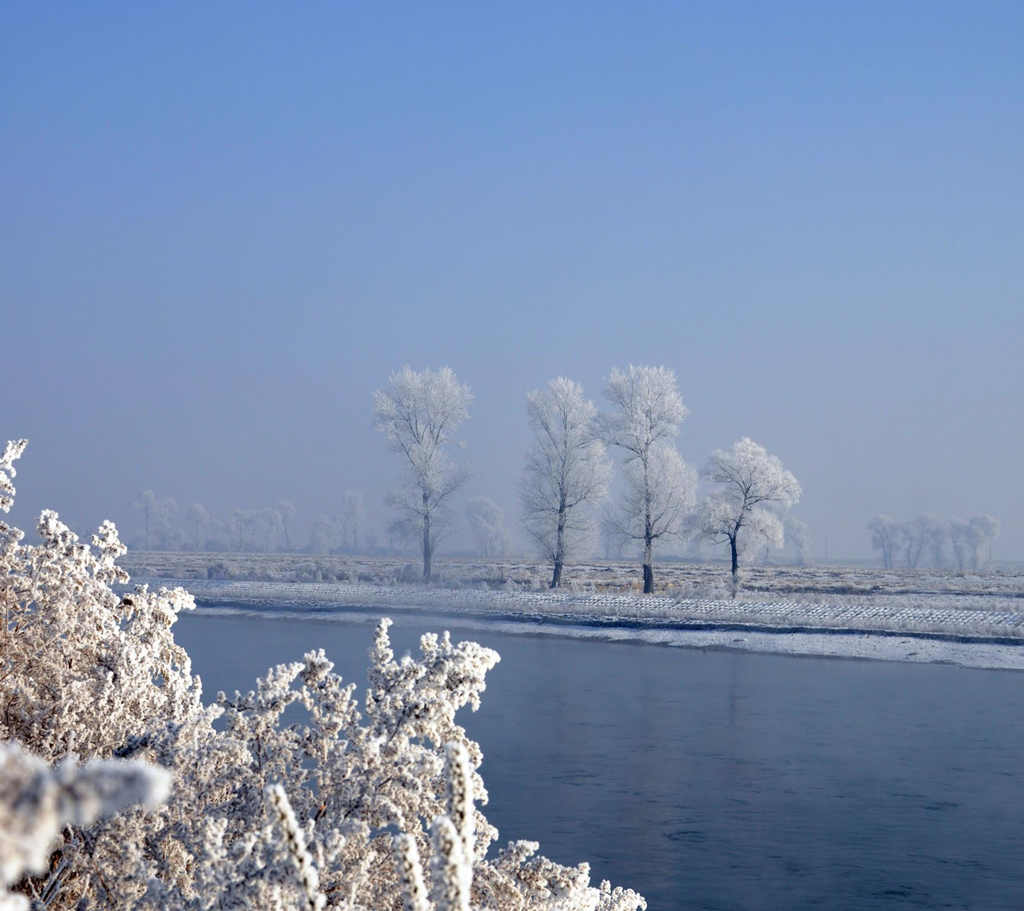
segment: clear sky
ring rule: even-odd
[[[303,516],[337,510],[344,488],[362,488],[375,512],[400,467],[372,426],[371,394],[397,366],[451,366],[476,394],[461,456],[474,474],[468,492],[492,495],[517,523],[516,487],[527,442],[524,393],[558,374],[577,379],[596,400],[610,366],[663,363],[675,369],[689,409],[678,447],[691,464],[747,434],[777,453],[805,486],[798,514],[834,555],[867,554],[870,515],[995,513],[1004,523],[995,556],[1024,559],[1024,365],[1024,4],[1004,3],[379,4],[13,2],[0,13],[0,293],[4,344],[0,436],[32,438],[18,477],[20,522],[53,505],[83,532],[106,516],[131,526],[133,497],[144,488],[221,510],[293,498]]]

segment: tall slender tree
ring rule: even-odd
[[[521,495],[525,528],[543,556],[552,562],[553,569],[550,587],[555,588],[561,584],[563,569],[567,559],[586,536],[593,524],[593,507],[605,496],[610,469],[604,445],[595,432],[596,407],[584,397],[582,386],[573,381],[559,376],[544,387],[527,395],[527,413],[532,436],[521,486]]]
[[[387,438],[393,450],[402,456],[406,464],[407,482],[389,496],[389,502],[409,521],[415,524],[421,536],[423,560],[423,579],[430,580],[432,572],[432,558],[438,537],[445,525],[447,502],[467,476],[452,463],[447,452],[453,434],[467,418],[472,396],[468,386],[460,383],[451,369],[415,371],[406,366],[390,376],[385,386],[374,394],[376,426]]]
[[[694,487],[693,473],[687,469],[673,446],[679,425],[688,413],[678,389],[674,372],[666,367],[630,366],[624,370],[614,368],[609,375],[605,391],[612,408],[601,420],[602,432],[607,444],[624,451],[627,480],[627,492],[617,512],[617,520],[626,537],[638,539],[642,547],[643,591],[651,594],[654,586],[653,567],[654,545],[660,537],[678,532]]]

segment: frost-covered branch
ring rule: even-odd
[[[307,847],[305,837],[300,828],[286,793],[281,785],[276,784],[267,789],[268,799],[275,813],[278,823],[284,834],[289,854],[296,869],[302,887],[306,911],[322,911],[327,899],[319,890],[319,875]]]
[[[170,787],[170,773],[151,764],[135,760],[94,760],[81,764],[70,758],[53,767],[12,741],[0,744],[0,902],[4,899],[3,889],[17,882],[23,874],[39,874],[45,871],[54,843],[65,826],[84,827],[133,805],[153,808],[166,800]],[[58,890],[52,885],[43,889],[43,895],[52,901]],[[67,864],[54,868],[59,877],[67,868]]]

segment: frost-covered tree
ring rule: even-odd
[[[796,477],[783,466],[778,457],[768,453],[764,447],[745,437],[733,444],[730,450],[715,450],[702,472],[703,477],[721,486],[703,502],[697,521],[699,532],[707,539],[729,544],[733,590],[737,587],[740,557],[744,552],[757,553],[766,546],[782,547],[784,543],[784,529],[780,513],[798,502],[802,492]]]
[[[284,520],[281,511],[275,507],[261,507],[255,511],[257,548],[265,552],[272,552],[280,550],[284,543]]]
[[[482,496],[469,498],[466,504],[465,513],[479,556],[486,558],[503,555],[506,549],[507,535],[504,522],[504,512],[492,499]]]
[[[250,510],[239,507],[232,511],[231,521],[234,529],[237,543],[236,548],[237,552],[242,553],[247,550],[247,542],[251,539],[253,524],[253,517]]]
[[[249,693],[219,694],[212,705],[203,704],[201,686],[171,631],[180,610],[195,606],[183,589],[114,591],[129,580],[115,562],[124,552],[112,523],[103,523],[89,547],[47,510],[39,520],[40,545],[23,545],[21,532],[0,521],[0,640],[0,742],[17,739],[25,748],[0,747],[0,869],[15,893],[50,911],[88,908],[133,911],[206,911],[217,908],[317,909],[486,908],[492,911],[632,911],[646,904],[629,890],[590,886],[587,864],[567,868],[535,855],[537,844],[517,841],[494,853],[488,850],[497,834],[477,807],[488,799],[479,770],[483,753],[454,719],[462,707],[477,708],[497,653],[470,642],[453,643],[448,634],[422,636],[418,655],[395,658],[385,619],[377,626],[364,698],[338,676],[321,650],[269,670]],[[113,803],[159,797],[160,774],[155,787],[123,789],[125,768],[106,765],[110,759],[141,760],[132,776],[156,764],[175,776],[171,800],[148,813],[136,808],[105,819],[92,819]],[[7,511],[13,498],[13,463],[25,445],[19,440],[0,455],[0,509]],[[434,890],[419,889],[413,855],[432,859]],[[68,795],[96,812],[50,813]],[[28,903],[0,897],[5,910]],[[393,836],[402,832],[398,865]]]
[[[992,543],[999,535],[1001,528],[999,519],[988,514],[972,517],[969,523],[970,531],[970,538],[973,545],[973,568],[981,570],[991,559],[991,549]]]
[[[342,509],[340,517],[342,541],[341,547],[355,553],[359,552],[362,532],[365,521],[365,508],[363,491],[351,489],[344,492],[342,500]]]
[[[991,550],[991,543],[999,534],[1000,524],[998,519],[990,515],[979,515],[965,521],[956,519],[950,523],[950,535],[952,547],[959,572],[982,569]]]
[[[551,561],[553,570],[550,588],[559,587],[565,562],[590,533],[594,522],[594,509],[606,494],[610,468],[603,443],[597,434],[595,405],[584,397],[582,386],[574,381],[560,377],[550,381],[544,388],[530,392],[527,397],[527,414],[532,437],[520,490],[525,528],[544,558]]]
[[[190,526],[193,550],[198,551],[203,549],[206,538],[206,530],[210,524],[211,518],[209,512],[203,504],[196,502],[189,505],[186,511],[186,519]]]
[[[898,523],[897,534],[897,548],[902,547],[906,567],[911,569],[916,568],[929,560],[935,567],[942,567],[944,560],[945,540],[948,535],[948,525],[937,517],[927,514],[922,514],[909,521]]]
[[[182,536],[180,530],[174,524],[179,510],[176,501],[170,497],[162,497],[148,489],[139,494],[133,506],[142,513],[144,530],[144,545],[145,549],[172,549],[182,544]]]
[[[308,548],[310,553],[319,554],[326,554],[331,553],[343,547],[344,540],[342,523],[339,517],[327,515],[320,515],[312,523]]]
[[[674,372],[667,367],[630,366],[624,370],[613,368],[606,383],[605,394],[611,405],[610,412],[601,416],[602,434],[607,444],[623,451],[626,477],[626,491],[617,514],[617,524],[625,536],[641,542],[644,593],[654,592],[653,561],[655,540],[664,535],[679,533],[685,505],[692,492],[692,487],[686,488],[692,475],[673,448],[680,424],[688,412],[679,393]],[[655,516],[660,509],[663,521],[657,523]],[[678,485],[673,489],[665,489],[664,485]]]
[[[947,521],[930,514],[924,514],[908,521],[898,521],[886,515],[876,515],[868,525],[874,550],[880,550],[885,568],[893,568],[900,562],[910,570],[927,563],[937,568],[947,565],[950,552],[959,572],[981,569],[990,557],[991,544],[999,532],[999,520],[989,515],[975,516],[968,520]]]
[[[879,514],[872,518],[868,524],[873,549],[880,551],[884,568],[889,569],[894,568],[902,537],[901,524],[889,515]]]
[[[385,387],[374,394],[376,427],[387,436],[393,450],[403,455],[408,471],[408,482],[389,497],[392,505],[417,526],[421,535],[424,579],[430,580],[433,551],[445,519],[445,508],[449,499],[465,480],[465,473],[455,468],[448,455],[447,449],[457,428],[467,419],[472,396],[468,386],[460,383],[451,369],[414,371],[407,366],[390,376]]]
[[[811,535],[807,524],[798,518],[791,516],[786,516],[784,520],[784,530],[785,538],[793,547],[797,561],[801,565],[807,565],[811,560]]]
[[[697,472],[685,463],[674,447],[661,442],[650,449],[645,462],[635,459],[624,464],[624,487],[613,519],[617,524],[619,534],[626,543],[633,542],[641,547],[644,558],[644,593],[653,593],[653,554],[655,545],[664,538],[678,536],[683,532],[686,519],[694,507],[697,482]]]
[[[202,535],[202,549],[212,551],[229,551],[235,549],[236,531],[230,517],[223,517],[209,512],[205,525],[201,525],[199,530]],[[191,531],[195,535],[195,527]]]
[[[947,565],[947,546],[949,542],[950,532],[949,522],[933,515],[928,514],[922,517],[924,523],[925,549],[932,567],[941,568]]]
[[[276,509],[280,517],[280,526],[283,537],[284,549],[290,552],[293,548],[290,530],[296,514],[296,508],[293,502],[287,499],[283,499],[278,501]]]
[[[621,560],[627,542],[620,527],[616,505],[606,502],[601,510],[598,522],[598,529],[601,546],[601,552],[606,560]]]
[[[284,542],[284,517],[277,507],[259,507],[257,508],[238,508],[233,511],[232,518],[235,528],[238,552],[273,552],[279,550]]]

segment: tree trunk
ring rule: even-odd
[[[550,588],[556,588],[560,586],[564,559],[565,546],[564,542],[565,520],[564,498],[559,510],[557,522],[555,550],[553,575]]]
[[[735,598],[738,587],[738,561],[737,542],[736,535],[730,535],[731,563],[732,587],[732,597]]]
[[[432,545],[430,533],[430,517],[428,513],[425,513],[423,519],[423,536],[422,540],[423,552],[423,580],[429,582],[431,578],[432,568]]]
[[[653,550],[652,541],[648,536],[645,540],[643,556],[643,590],[644,594],[652,594],[654,590],[653,561]]]
[[[553,576],[550,585],[552,589],[559,587],[561,580],[563,565],[562,561],[556,559],[554,563]]]

